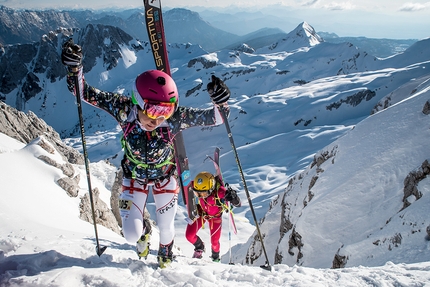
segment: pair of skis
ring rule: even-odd
[[[145,11],[146,26],[151,47],[155,63],[157,69],[171,75],[164,30],[161,6],[161,0],[143,0]],[[188,216],[191,221],[195,219],[197,215],[197,211],[194,199],[194,194],[189,188],[191,181],[191,176],[182,132],[178,132],[174,137],[173,141],[174,145],[176,166],[179,177],[179,183],[181,188],[182,194],[187,210]]]

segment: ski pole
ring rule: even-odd
[[[244,188],[253,217],[260,240],[265,257],[266,261],[265,265],[259,266],[262,268],[270,271],[271,269],[266,251],[263,240],[257,220],[253,207],[252,203],[245,179],[243,171],[234,141],[231,130],[226,113],[223,107],[222,106],[218,108],[223,119],[227,132],[235,157],[236,161],[239,171]]]
[[[232,261],[231,244],[231,239],[232,241],[231,234],[231,226],[230,217],[229,219],[230,215],[231,214],[226,215],[228,216],[228,229],[229,245],[229,265],[234,265],[234,263]],[[230,212],[230,204],[227,202],[228,211]]]
[[[79,117],[81,137],[82,143],[83,152],[85,163],[87,180],[91,207],[92,212],[93,222],[95,232],[97,255],[100,257],[106,249],[108,246],[100,247],[98,236],[96,221],[95,210],[94,206],[93,195],[91,185],[90,173],[88,157],[86,146],[86,143],[84,129],[84,123],[82,113],[81,98],[80,91],[81,91],[80,87],[80,83],[82,83],[82,72],[80,71],[77,73],[79,74],[74,76],[75,91],[75,95],[77,100],[78,113]]]

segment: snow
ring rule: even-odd
[[[228,221],[224,215],[224,233],[221,241],[222,263],[214,263],[209,260],[207,252],[203,259],[191,259],[192,245],[186,241],[184,234],[186,224],[184,207],[180,206],[176,219],[175,253],[179,256],[169,269],[159,269],[156,262],[157,230],[153,233],[151,253],[146,261],[137,259],[133,246],[129,244],[119,235],[101,226],[97,226],[101,246],[107,246],[106,252],[97,257],[93,225],[79,219],[79,198],[71,198],[55,183],[62,175],[60,170],[48,165],[37,158],[41,154],[63,163],[59,153],[49,154],[37,144],[42,138],[38,138],[26,146],[0,133],[0,181],[2,185],[0,240],[0,286],[233,286],[328,286],[430,286],[430,262],[422,258],[414,263],[393,263],[381,256],[387,253],[375,254],[381,264],[375,267],[358,266],[339,269],[313,268],[282,264],[271,265],[271,270],[239,263],[229,264],[229,245],[235,253],[235,247],[245,243],[254,230],[247,203],[242,196],[245,208],[235,214],[239,233],[228,240]],[[378,189],[381,183],[368,181],[374,173],[386,174],[387,181],[397,181],[396,172],[382,167],[390,166],[391,158],[384,150],[389,146],[396,147],[388,150],[395,157],[409,156],[404,151],[409,146],[425,146],[428,141],[428,134],[422,126],[416,125],[415,130],[411,130],[411,123],[424,118],[415,111],[429,96],[428,88],[424,87],[414,95],[356,125],[354,129],[333,143],[337,132],[343,134],[348,127],[338,126],[312,128],[299,135],[297,131],[277,135],[239,148],[239,155],[244,156],[257,145],[266,146],[282,137],[281,142],[297,139],[308,141],[320,140],[319,145],[329,145],[349,146],[353,154],[343,155],[354,159],[357,181]],[[261,159],[255,167],[246,169],[249,186],[254,190],[280,190],[286,186],[288,168],[279,165],[277,145],[259,155]],[[337,182],[348,181],[350,166],[336,165],[336,180],[325,182],[326,192],[320,191],[327,196],[343,193],[343,197],[332,197],[332,205],[314,206],[319,217],[325,218],[325,226],[308,226],[308,232],[317,232],[317,228],[326,228],[341,232],[336,226],[331,225],[330,214],[344,204],[343,200],[359,189],[338,193],[335,186]],[[111,181],[115,168],[101,161],[91,163],[91,172],[93,187],[98,187],[104,200],[109,203]],[[373,194],[369,192],[361,194],[355,210],[363,214],[370,212],[375,208],[387,209],[388,205],[378,207],[370,206],[374,199],[365,196]],[[76,170],[82,178],[80,196],[87,192],[84,167],[77,165]],[[108,157],[104,150],[96,145],[97,140],[94,136],[89,143],[100,158]],[[422,214],[427,214],[428,202],[421,199],[416,201]],[[369,157],[379,155],[379,165],[368,169]],[[252,194],[254,203],[268,199],[265,194],[256,192]],[[393,127],[403,122],[403,132],[393,138]],[[376,135],[379,139],[370,151],[366,139]],[[299,159],[309,153],[306,149],[296,149],[293,153]],[[420,183],[420,188],[429,194],[429,179]],[[200,232],[204,241],[208,242],[207,228]],[[429,249],[429,242],[415,242],[424,249]],[[410,254],[403,254],[404,260],[408,256],[416,256],[416,250],[410,250]],[[408,131],[415,136],[408,140],[406,135]],[[152,213],[153,205],[150,198],[148,208]],[[318,219],[302,218],[306,222],[313,222]],[[228,164],[222,156],[221,165]],[[356,137],[361,137],[360,145],[356,141]],[[361,244],[349,248],[362,248]],[[319,247],[319,242],[313,242],[315,247]],[[364,231],[357,229],[357,236]],[[278,115],[272,112],[272,120]],[[375,229],[379,227],[375,218]],[[355,216],[350,214],[352,223]],[[308,143],[298,143],[302,147]],[[406,157],[401,162],[408,163]],[[106,135],[100,134],[99,140]],[[416,148],[423,153],[423,148]]]
[[[126,68],[128,68],[137,62],[137,58],[134,52],[129,50],[129,48],[125,46],[121,46],[120,48],[120,52],[123,59],[124,67]]]
[[[272,266],[271,271],[256,267],[239,264],[230,265],[223,257],[223,263],[214,263],[206,259],[199,260],[190,258],[190,250],[179,255],[170,268],[163,269],[156,268],[156,257],[153,250],[146,261],[138,260],[133,247],[119,235],[98,225],[100,244],[108,247],[100,257],[95,254],[94,230],[92,225],[78,218],[77,199],[69,197],[54,181],[61,176],[59,170],[48,165],[35,157],[41,153],[60,161],[59,154],[50,155],[39,147],[36,140],[24,147],[20,143],[10,144],[14,141],[1,133],[0,144],[3,151],[7,145],[9,152],[0,153],[0,159],[2,190],[0,240],[1,253],[0,260],[0,286],[233,286],[302,286],[429,286],[430,278],[430,262],[407,264],[395,264],[388,262],[382,266],[370,268],[362,266],[342,269],[319,269],[281,264]],[[98,163],[91,166],[96,185],[104,193],[108,192],[97,174],[104,168]],[[177,224],[176,246],[183,247],[189,245],[183,236],[184,224]],[[249,234],[254,230],[248,222],[238,219],[239,234]],[[156,246],[156,235],[152,235],[153,246]],[[183,211],[178,214],[177,221],[181,221]],[[227,240],[224,235],[222,245],[227,246]],[[237,243],[237,238],[233,238],[233,243]],[[85,171],[80,170],[82,177]]]

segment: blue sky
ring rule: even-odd
[[[371,38],[422,39],[430,37],[430,16],[430,0],[414,0],[410,1],[400,0],[365,0],[361,1],[353,0],[348,1],[330,0],[241,0],[233,2],[238,6],[256,10],[260,7],[265,7],[276,4],[296,9],[294,16],[299,17],[311,24],[318,31],[334,32],[340,36],[363,36]],[[44,9],[48,8],[55,9],[85,8],[96,9],[112,7],[127,8],[142,7],[142,0],[79,0],[69,1],[47,0],[0,0],[0,4],[11,8]],[[196,6],[205,7],[228,7],[232,2],[228,0],[211,1],[207,0],[200,1],[190,0],[162,0],[163,6],[172,8],[181,7],[191,9]]]

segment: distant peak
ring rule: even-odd
[[[294,36],[299,37],[305,39],[307,38],[309,42],[310,46],[314,46],[320,43],[324,42],[324,41],[316,32],[313,27],[306,22],[305,21],[301,23],[293,30],[293,31],[289,33],[290,36]]]
[[[313,27],[306,22],[302,22],[293,30],[280,40],[274,43],[267,48],[272,51],[293,51],[297,49],[306,47],[309,48],[317,45],[325,41],[316,33]]]

